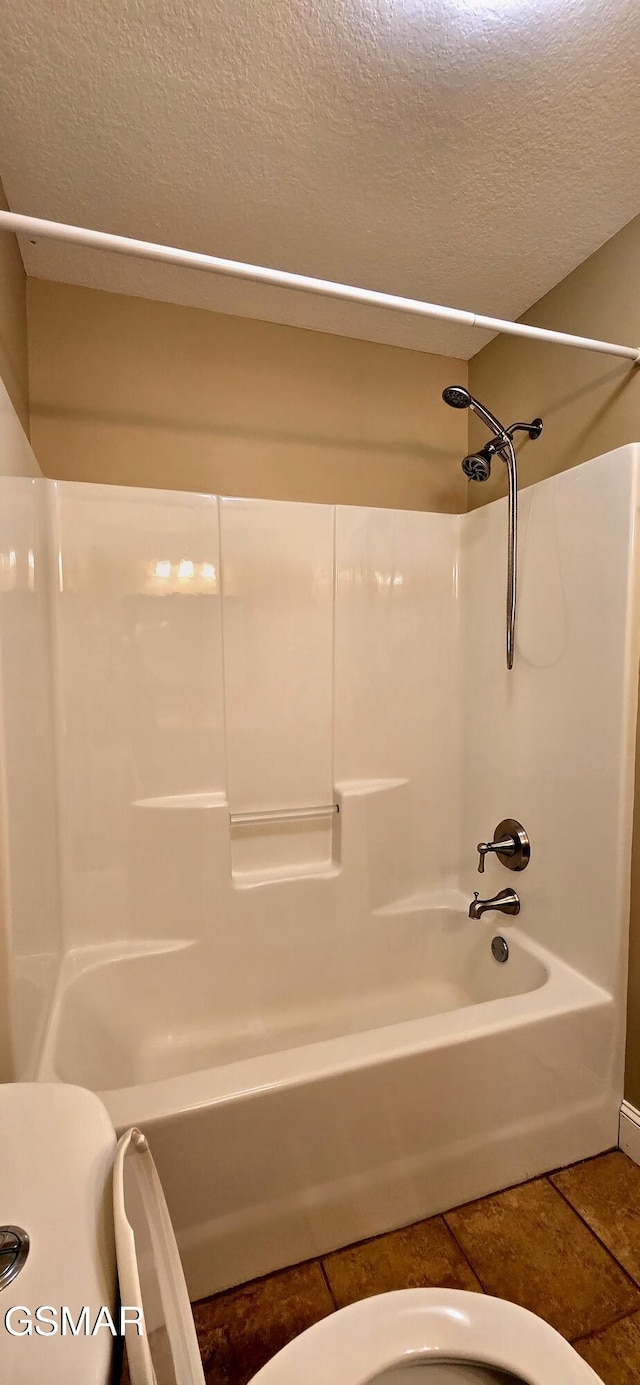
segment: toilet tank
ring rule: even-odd
[[[1,1385],[106,1385],[111,1381],[119,1340],[113,1337],[109,1319],[119,1328],[116,1312],[116,1276],[111,1189],[115,1134],[108,1115],[99,1098],[85,1089],[61,1084],[19,1083],[0,1086],[0,1228],[18,1228],[0,1236],[0,1372]],[[11,1282],[6,1282],[23,1257],[24,1262]],[[20,1231],[25,1231],[29,1243],[21,1241]]]

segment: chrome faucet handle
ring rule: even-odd
[[[478,842],[477,849],[479,857],[478,873],[483,874],[485,869],[486,854],[495,853],[502,864],[511,870],[519,871],[524,870],[529,861],[531,852],[528,835],[520,823],[513,819],[505,819],[496,826],[493,842]]]
[[[479,854],[478,873],[484,873],[486,855],[490,853],[495,853],[499,855],[510,857],[514,855],[519,848],[515,836],[509,836],[489,843],[485,842],[478,843],[477,849]]]

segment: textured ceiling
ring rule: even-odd
[[[640,6],[637,0],[202,0],[14,0],[0,7],[0,170],[11,209],[507,317],[516,317],[640,210]],[[469,357],[488,339],[479,332],[52,244],[22,240],[23,255],[30,274]]]

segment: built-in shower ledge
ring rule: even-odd
[[[70,949],[64,956],[61,968],[62,978],[65,984],[80,974],[98,967],[104,967],[114,962],[130,960],[186,950],[196,945],[196,938],[166,938],[127,940],[122,939],[114,942],[93,944]]]
[[[134,800],[132,807],[151,809],[167,809],[174,810],[185,809],[196,810],[224,808],[228,810],[228,801],[224,792],[219,791],[184,794],[170,795]]]
[[[224,791],[205,791],[196,793],[165,795],[134,800],[132,806],[137,808],[152,809],[188,810],[229,809],[229,803]],[[336,792],[343,798],[361,797],[378,794],[405,786],[410,782],[407,777],[395,778],[371,778],[342,780],[335,784]]]
[[[41,1048],[32,1080],[50,1081],[55,1070],[55,1049],[60,1014],[68,988],[84,974],[96,969],[107,968],[110,964],[186,951],[197,943],[194,938],[156,938],[143,940],[127,940],[90,944],[68,950],[61,959],[45,1025]]]

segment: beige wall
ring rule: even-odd
[[[540,440],[518,444],[521,485],[556,473],[626,443],[640,440],[640,367],[606,356],[505,336],[497,338],[470,361],[471,390],[506,422],[542,415],[545,427]],[[594,254],[522,317],[524,322],[640,347],[640,216]],[[505,467],[495,467],[490,483],[469,485],[469,508],[485,503],[504,488]],[[470,422],[470,446],[486,441],[487,432],[476,420]]]
[[[16,237],[6,233],[0,233],[0,375],[24,429],[29,434],[29,406],[26,301],[26,277]],[[0,183],[0,208],[7,211],[7,203]]]
[[[520,477],[523,484],[555,473],[631,441],[640,441],[640,368],[603,356],[504,337],[493,341],[470,362],[470,388],[507,422],[540,414],[546,426],[540,441],[526,442],[519,451]],[[553,328],[632,345],[640,344],[640,218],[635,219],[523,316],[523,320]],[[626,1088],[626,1097],[640,1108],[640,757],[636,759],[637,796],[632,867],[632,894]],[[496,496],[504,485],[504,467],[494,467],[495,476],[485,485],[469,484],[470,508]],[[486,439],[487,435],[475,421],[470,428],[471,447]]]
[[[28,308],[32,439],[43,471],[50,477],[278,498],[453,511],[465,508],[465,485],[458,465],[467,441],[467,418],[441,404],[441,390],[451,380],[466,381],[467,363],[413,351],[77,287],[29,279]]]

